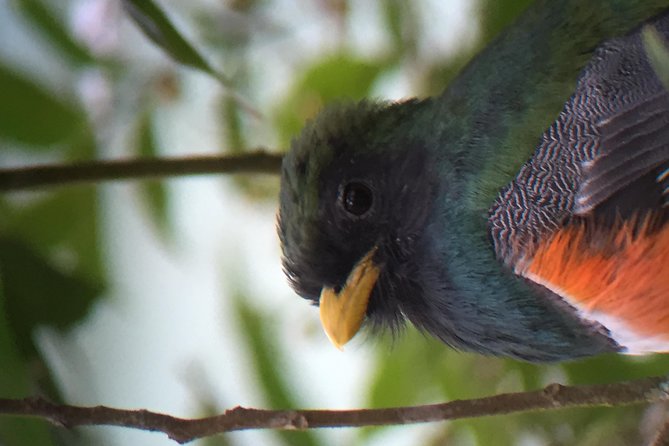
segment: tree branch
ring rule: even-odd
[[[66,185],[76,183],[131,179],[208,174],[255,173],[279,174],[282,156],[261,150],[239,155],[225,155],[197,156],[178,158],[146,158],[140,159],[87,161],[69,164],[59,164],[0,169],[0,191],[9,191],[50,186]]]
[[[186,443],[196,439],[232,431],[251,429],[275,429],[290,430],[329,427],[351,427],[408,424],[507,414],[528,411],[549,410],[579,407],[614,406],[665,401],[669,399],[669,377],[654,377],[612,384],[583,386],[566,386],[551,384],[542,390],[498,395],[483,398],[420,406],[377,409],[345,410],[266,410],[235,407],[218,416],[196,419],[184,419],[145,410],[123,410],[103,406],[87,407],[54,404],[41,398],[11,399],[0,399],[0,414],[22,415],[42,418],[67,428],[85,425],[109,425],[163,432],[178,443]]]

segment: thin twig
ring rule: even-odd
[[[87,407],[53,404],[41,398],[11,399],[0,399],[0,414],[23,415],[42,418],[68,428],[85,425],[109,425],[163,432],[178,443],[186,443],[196,439],[232,431],[252,429],[271,429],[292,430],[329,427],[351,427],[411,424],[506,414],[529,411],[550,410],[578,407],[616,406],[669,400],[669,377],[654,377],[614,384],[583,386],[566,386],[551,384],[542,390],[498,395],[483,398],[428,405],[379,409],[341,410],[266,410],[235,407],[218,416],[196,419],[184,419],[145,410],[123,410],[103,406]]]
[[[0,169],[0,191],[9,191],[86,182],[98,182],[105,181],[208,174],[257,173],[276,174],[280,173],[281,155],[269,153],[262,150],[240,155],[195,156],[180,158],[150,158],[119,160],[104,160],[88,161],[66,164],[41,165],[13,168]]]

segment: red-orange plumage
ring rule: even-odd
[[[653,337],[662,343],[667,342],[666,350],[669,346],[669,223],[657,228],[652,219],[647,218],[642,221],[628,221],[616,225],[578,224],[565,227],[539,246],[531,260],[519,269],[518,273],[545,286],[563,297],[585,315],[601,323],[600,316],[613,317],[639,337]]]

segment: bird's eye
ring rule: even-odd
[[[344,209],[349,213],[357,216],[361,216],[367,212],[371,208],[373,201],[373,195],[371,189],[365,184],[358,182],[351,182],[345,185],[341,197]]]

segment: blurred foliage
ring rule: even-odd
[[[105,289],[107,280],[104,254],[99,247],[101,215],[96,188],[80,186],[37,193],[0,196],[0,394],[4,397],[20,397],[42,392],[57,400],[59,396],[33,334],[37,326],[47,326],[66,331],[85,318],[91,306]],[[66,8],[48,0],[16,0],[8,7],[19,26],[30,30],[36,45],[45,46],[71,78],[69,88],[59,89],[44,81],[52,67],[45,66],[41,77],[25,71],[0,53],[0,162],[47,161],[63,162],[99,156],[111,123],[100,110],[90,110],[78,90],[82,74],[94,70],[103,73],[114,92],[124,90],[123,97],[141,98],[122,117],[135,131],[127,155],[158,156],[163,152],[154,125],[159,101],[178,96],[181,71],[178,66],[148,68],[139,81],[131,59],[121,51],[100,51],[74,38]],[[410,65],[415,94],[429,94],[439,92],[473,55],[508,24],[531,0],[480,0],[478,6],[480,32],[477,41],[446,60],[425,60],[418,55],[422,35],[420,2],[378,0],[383,32],[390,43],[381,55],[363,58],[347,44],[346,26],[336,27],[341,43],[303,64],[282,99],[269,109],[262,110],[279,147],[286,148],[303,123],[328,102],[370,96],[382,78]],[[631,358],[608,356],[556,366],[538,366],[459,353],[410,329],[390,350],[382,346],[376,350],[376,371],[371,378],[366,398],[369,407],[417,404],[537,388],[556,379],[578,384],[610,382],[667,372],[669,359],[661,357]],[[178,63],[213,75],[233,92],[252,99],[258,87],[251,56],[254,40],[282,38],[289,31],[266,16],[272,1],[228,1],[226,6],[208,6],[182,20],[196,27],[195,38],[186,38],[170,18],[180,14],[151,1],[121,0],[137,26],[167,56]],[[640,444],[643,434],[639,428],[648,409],[641,407],[537,413],[444,423],[428,444],[457,444],[462,438],[472,438],[479,444],[512,445],[527,437],[548,445],[607,445]],[[247,295],[235,300],[241,331],[257,374],[257,385],[270,408],[301,407],[280,367],[289,357],[273,339],[276,329],[269,314],[255,308]],[[255,144],[256,119],[233,96],[221,94],[219,112],[224,152],[243,152]],[[1,417],[0,445],[62,445],[63,441],[38,421]],[[159,232],[169,236],[169,192],[162,182],[148,182],[137,188]],[[237,178],[235,183],[251,199],[276,197],[277,179]],[[350,9],[348,1],[320,1],[323,16],[341,25],[346,23]],[[323,438],[310,432],[281,433],[273,435],[280,444],[318,445]],[[359,445],[374,440],[382,428],[358,430]],[[246,27],[220,27],[221,19],[231,16]],[[655,46],[659,59],[666,48]]]
[[[647,25],[643,31],[643,39],[645,47],[649,55],[650,60],[661,81],[666,89],[669,89],[669,49],[660,34],[653,28]]]
[[[159,180],[150,180],[141,184],[142,192],[143,197],[158,231],[165,236],[169,236],[170,230],[168,213],[169,207],[169,202],[165,183]],[[155,130],[151,118],[152,118],[151,111],[147,110],[139,120],[136,138],[136,150],[138,154],[143,157],[158,157],[160,154],[156,139]]]
[[[215,70],[203,56],[183,37],[160,7],[154,2],[150,0],[121,0],[125,10],[146,36],[163,50],[166,54],[179,63],[202,71],[217,78],[224,78],[221,74]]]
[[[0,66],[0,105],[0,135],[4,139],[24,143],[33,150],[48,150],[54,144],[65,141],[72,136],[82,118],[76,109],[65,104],[43,90],[38,86],[23,78],[5,67]]]
[[[242,332],[246,334],[247,346],[252,355],[254,363],[254,368],[257,372],[258,384],[265,396],[267,407],[273,409],[279,409],[294,408],[299,406],[299,402],[292,394],[292,390],[288,384],[288,378],[281,373],[280,361],[286,356],[277,343],[274,336],[277,327],[272,330],[272,319],[270,314],[261,312],[248,304],[247,296],[239,294],[235,298],[235,305]],[[308,431],[296,432],[284,431],[272,433],[287,446],[315,446],[317,442],[314,432]]]

